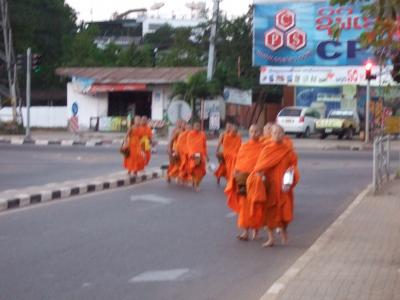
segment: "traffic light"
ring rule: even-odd
[[[40,72],[41,68],[41,55],[37,54],[32,54],[32,68],[33,72],[37,73]]]
[[[365,75],[366,80],[369,80],[376,79],[376,75],[372,75],[372,70],[373,66],[372,62],[368,61],[365,66],[366,76]]]
[[[24,54],[18,54],[16,58],[16,62],[17,68],[18,71],[22,71],[26,69],[26,55]]]
[[[393,68],[393,69],[391,73],[393,80],[399,83],[400,83],[400,52],[399,52],[392,58]]]

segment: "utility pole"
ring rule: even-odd
[[[30,140],[30,115],[31,95],[31,73],[32,61],[31,48],[27,49],[26,61],[27,59],[26,72],[26,114],[27,118],[26,129],[26,139]]]
[[[8,83],[8,87],[0,83],[0,95],[11,100],[12,112],[13,121],[16,123],[18,121],[17,116],[19,115],[17,111],[17,101],[20,97],[17,74],[16,61],[13,47],[12,34],[9,18],[9,12],[8,7],[7,0],[0,0],[0,10],[1,18],[0,23],[2,28],[3,36],[3,43],[0,43],[0,60],[4,62],[6,67],[6,75]],[[5,74],[1,74],[2,78]]]
[[[210,38],[209,51],[208,61],[207,74],[207,79],[208,81],[212,80],[213,75],[214,71],[215,57],[215,43],[216,37],[217,27],[219,12],[219,0],[214,0],[213,3],[213,12],[211,30]]]

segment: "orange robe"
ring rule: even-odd
[[[190,131],[184,131],[178,136],[177,143],[177,149],[179,157],[179,176],[178,174],[179,179],[183,182],[185,182],[189,180],[188,167],[188,157],[187,140],[187,136],[189,132]]]
[[[140,131],[138,127],[132,127],[130,131],[129,130],[128,140],[130,152],[129,156],[124,160],[124,166],[128,171],[133,172],[137,172],[143,170],[145,165],[145,160],[140,141],[141,135],[140,136]]]
[[[293,190],[300,178],[297,163],[297,157],[290,139],[285,137],[281,143],[270,141],[266,143],[258,159],[255,167],[252,173],[247,180],[248,196],[252,204],[252,209],[260,203],[264,205],[265,211],[265,216],[264,225],[271,229],[286,226],[292,221],[294,204],[293,200]],[[294,167],[294,182],[289,191],[284,192],[282,188],[284,174],[290,167]],[[258,173],[264,174],[264,182]]]
[[[147,125],[141,125],[139,131],[140,129],[140,135],[142,140],[144,136],[145,137],[146,137],[150,143],[150,149],[144,149],[145,156],[146,158],[145,165],[148,165],[149,161],[150,163],[151,155],[151,142],[153,135],[151,127]],[[141,146],[144,147],[144,145]]]
[[[264,220],[263,215],[264,211],[263,206],[257,207],[257,209],[252,212],[251,203],[246,195],[239,195],[237,191],[238,189],[234,176],[231,176],[228,182],[226,189],[224,191],[227,197],[227,204],[229,208],[238,213],[238,218],[237,223],[239,228],[247,229],[248,228],[258,229],[262,227]],[[251,140],[246,143],[242,144],[237,154],[236,160],[233,172],[239,171],[238,172],[250,174],[253,170],[263,146],[261,141]]]
[[[189,162],[188,163],[188,173],[191,179],[195,184],[199,185],[206,172],[206,162],[207,154],[206,137],[205,133],[201,131],[192,130],[187,133],[187,139],[186,143]],[[194,156],[196,154],[200,154],[200,164],[197,165]]]
[[[223,155],[224,161],[220,163],[218,168],[215,173],[216,178],[225,177],[228,181],[230,177],[231,177],[237,154],[241,145],[241,138],[239,134],[233,133],[224,133],[222,144],[223,148]]]
[[[179,137],[182,132],[178,129],[177,129],[173,132],[169,147],[170,157],[169,168],[168,166],[167,177],[170,178],[177,178],[179,175],[180,159],[180,157],[178,161],[173,161],[171,157],[175,154],[177,154],[179,158],[178,148],[178,144],[177,142]]]

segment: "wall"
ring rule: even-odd
[[[63,107],[55,106],[56,107],[48,106],[34,106],[30,108],[30,127],[54,128],[67,127],[68,123],[67,114],[67,107]],[[11,107],[5,107],[0,110],[0,121],[8,121],[12,120],[12,111]],[[26,108],[22,106],[23,123],[26,127],[27,122],[26,115]]]
[[[152,96],[151,118],[153,120],[164,120],[164,116],[166,116],[166,112],[169,106],[171,99],[172,90],[172,86],[170,85],[157,85],[152,88],[153,93]]]
[[[72,82],[67,83],[67,118],[69,119],[72,115],[72,105],[75,101],[78,105],[78,109],[79,129],[82,130],[86,130],[90,128],[90,117],[102,117],[107,116],[108,110],[108,94],[106,93],[93,95],[81,93],[79,86]]]

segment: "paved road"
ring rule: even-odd
[[[167,184],[162,180],[122,189],[77,198],[6,213],[0,215],[0,299],[149,299],[153,300],[186,299],[200,300],[211,299],[258,299],[265,291],[312,243],[337,217],[371,180],[370,164],[371,152],[317,152],[307,151],[300,154],[302,180],[296,192],[296,218],[290,229],[290,245],[286,247],[279,246],[269,249],[261,249],[261,241],[244,243],[236,240],[235,219],[230,216],[225,204],[222,188],[217,186],[211,176],[207,177],[200,193],[194,193],[191,189]]]
[[[100,147],[83,147],[77,146],[71,147],[49,146],[26,146],[0,145],[0,191],[50,183],[92,177],[100,176],[123,170],[122,165],[122,156],[120,155],[116,146],[108,147],[104,146]],[[167,148],[160,146],[158,154],[154,154],[151,161],[150,166],[160,166],[166,159],[165,152]]]

